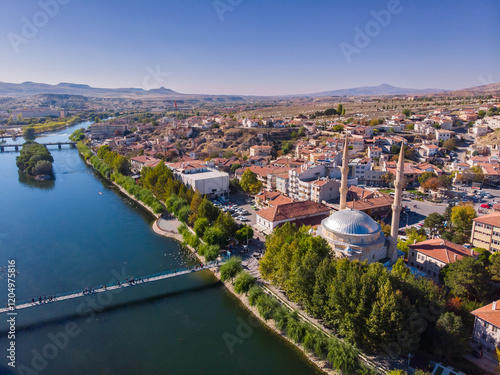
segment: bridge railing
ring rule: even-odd
[[[55,297],[55,300],[68,296],[81,294],[88,290],[88,294],[93,294],[95,291],[104,292],[110,288],[118,285],[122,286],[126,285],[127,286],[137,285],[154,281],[153,278],[181,273],[188,271],[195,272],[201,271],[209,268],[221,265],[223,262],[218,261],[216,260],[203,264],[168,270],[152,274],[141,276],[132,277],[125,280],[118,280],[115,282],[104,284],[94,287],[60,292],[51,294],[46,294],[41,296],[31,297],[18,301],[16,301],[16,305],[22,305],[34,302],[36,303],[41,302],[45,303],[49,300],[43,297]],[[0,306],[7,306],[7,301],[5,300],[0,302]],[[139,280],[147,279],[146,281],[136,282]],[[90,291],[94,289],[94,292]]]

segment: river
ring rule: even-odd
[[[7,356],[10,343],[6,336],[9,326],[6,314],[0,315],[0,374],[42,374],[59,375],[100,374],[104,375],[173,374],[319,374],[318,370],[307,361],[298,350],[257,322],[208,270],[197,273],[133,287],[105,297],[91,296],[70,301],[45,304],[18,312],[15,321],[15,368],[9,367]],[[61,150],[51,146],[56,181],[34,182],[19,174],[14,160],[19,153],[8,151],[0,154],[0,267],[13,258],[16,263],[16,298],[20,300],[68,290],[78,290],[116,280],[182,267],[197,262],[177,241],[156,235],[151,228],[152,216],[120,193],[86,166],[76,150],[64,145]],[[41,142],[64,141],[73,130],[89,124],[89,122],[37,138]],[[0,301],[7,301],[6,271],[0,272]]]

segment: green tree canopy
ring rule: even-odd
[[[256,174],[254,173],[249,169],[248,169],[243,173],[242,177],[240,181],[240,185],[243,191],[252,194],[257,194],[262,188],[262,182],[258,180]]]
[[[220,267],[221,278],[222,282],[234,279],[238,273],[243,270],[242,269],[241,258],[237,257],[231,257],[227,262]]]
[[[238,241],[243,242],[244,242],[253,238],[254,233],[253,229],[249,226],[245,225],[240,229],[236,231],[236,233],[235,237]]]
[[[444,282],[446,287],[450,288],[451,293],[457,297],[472,300],[481,300],[485,295],[487,291],[489,278],[488,279],[488,274],[482,262],[471,257],[464,257],[464,258],[448,265],[448,269],[444,278]]]
[[[235,292],[239,294],[246,293],[247,293],[252,286],[256,284],[256,279],[252,276],[246,272],[242,271],[237,274],[234,285]]]

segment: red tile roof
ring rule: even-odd
[[[500,227],[500,213],[491,213],[474,219],[475,222],[478,222],[484,224]]]
[[[476,255],[478,254],[471,250],[462,246],[449,241],[446,241],[440,238],[435,238],[433,239],[429,239],[415,244],[409,245],[410,248],[447,264],[455,262],[457,260],[462,260],[463,257]]]
[[[500,327],[500,301],[496,301],[471,312],[472,314],[485,321],[497,327]],[[495,306],[495,309],[492,307]]]
[[[393,202],[393,198],[386,196],[381,196],[379,197],[369,198],[360,200],[352,201],[346,203],[346,207],[354,209],[359,211],[363,211],[375,208],[387,207],[391,206]]]
[[[329,208],[321,204],[310,201],[306,201],[294,202],[286,204],[279,205],[271,208],[261,210],[257,212],[257,215],[269,221],[273,222],[277,221],[294,219],[307,216],[317,215],[323,213],[328,216],[330,210]]]

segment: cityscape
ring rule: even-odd
[[[500,368],[500,85],[498,81],[500,6],[495,2],[386,0],[336,3],[274,0],[249,2],[241,0],[116,2],[42,0],[28,4],[11,2],[0,7],[3,58],[0,62],[0,288],[1,374],[324,374],[455,375],[496,374]]]

